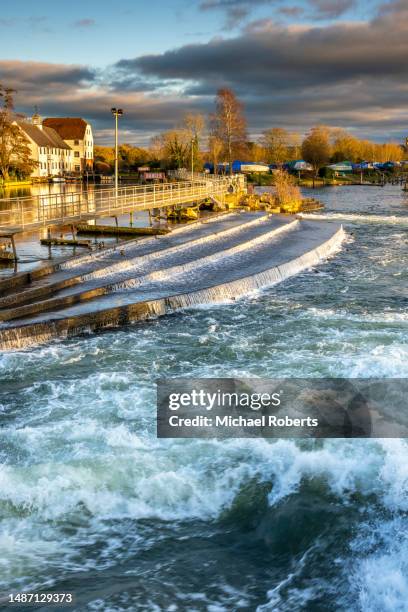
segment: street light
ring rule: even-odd
[[[194,178],[194,149],[195,139],[194,137],[191,141],[191,181],[193,184]]]
[[[116,199],[118,196],[118,117],[123,115],[123,110],[114,107],[110,109],[112,114],[115,118],[115,193]]]

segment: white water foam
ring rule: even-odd
[[[323,214],[319,213],[299,213],[298,216],[305,219],[317,220],[334,221],[338,222],[341,221],[348,221],[363,224],[378,224],[395,225],[408,226],[408,217],[367,214],[339,213],[332,212]]]

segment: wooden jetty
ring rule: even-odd
[[[126,236],[147,236],[164,235],[170,233],[171,229],[156,227],[136,227],[105,225],[80,224],[76,225],[76,234],[90,234],[103,235]]]

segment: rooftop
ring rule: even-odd
[[[17,123],[21,129],[25,132],[28,137],[40,147],[49,147],[70,150],[70,148],[56,131],[50,127],[44,126],[41,128],[36,125],[23,121],[17,121]]]
[[[88,124],[83,118],[72,118],[66,117],[64,118],[45,118],[42,125],[53,129],[58,132],[61,138],[65,140],[76,140],[74,139],[82,140],[85,135],[85,131]]]

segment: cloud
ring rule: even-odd
[[[278,124],[282,121],[303,127],[313,122],[325,122],[346,127],[364,125],[377,126],[377,132],[386,137],[387,126],[395,127],[398,122],[402,133],[408,120],[406,109],[407,89],[408,21],[400,18],[401,3],[394,3],[394,10],[379,14],[370,22],[345,22],[319,26],[301,25],[282,26],[270,20],[257,20],[234,38],[218,38],[205,43],[187,45],[156,55],[148,55],[119,61],[117,65],[124,79],[141,78],[154,80],[160,83],[177,82],[186,95],[198,97],[210,104],[218,87],[232,87],[244,101],[254,129],[261,129],[262,125]]]
[[[93,19],[88,18],[84,18],[79,20],[78,20],[73,23],[73,26],[79,28],[88,28],[92,27],[96,25],[96,21]]]
[[[406,0],[390,0],[379,5],[378,12],[379,16],[393,15],[397,14],[400,18],[401,17],[408,14],[408,6]]]
[[[42,32],[47,32],[47,33],[51,31],[48,25],[48,18],[45,16],[31,16],[27,17],[22,17],[0,18],[0,27],[8,28],[17,27],[27,26],[33,30],[38,30]]]
[[[15,24],[16,26],[17,21],[15,18],[0,18],[0,27],[13,27]]]
[[[115,65],[123,71],[127,71],[130,77],[136,73],[152,78],[188,80],[211,83],[224,82],[231,86],[237,86],[241,89],[251,86],[258,90],[280,89],[302,84],[312,86],[334,81],[348,80],[361,77],[374,78],[393,75],[406,76],[406,57],[408,50],[408,23],[395,23],[392,35],[393,45],[389,41],[389,32],[383,28],[383,22],[339,24],[321,27],[306,27],[280,26],[268,20],[259,21],[235,38],[217,39],[201,44],[191,44],[157,55],[147,55],[128,60],[122,60]]]
[[[339,17],[352,8],[355,7],[357,3],[356,0],[310,0],[311,7],[314,9],[314,17],[320,19],[334,19]]]
[[[261,4],[270,4],[274,2],[274,0],[203,0],[200,4],[200,8],[203,10],[221,9],[226,10],[240,6],[246,8],[254,7],[254,4],[260,5]]]
[[[175,123],[180,123],[182,116],[192,109],[207,110],[201,99],[193,102],[187,97],[181,98],[175,91],[155,95],[154,88],[141,80],[138,88],[129,91],[126,87],[121,87],[119,81],[114,88],[111,70],[100,71],[86,66],[3,60],[0,63],[0,81],[4,86],[11,87],[16,90],[15,99],[16,110],[30,116],[37,105],[42,116],[82,116],[91,122],[101,143],[111,143],[112,119],[110,109],[114,106],[122,107],[125,111],[121,123],[122,138],[126,135],[127,141],[146,145],[155,133],[174,127]]]
[[[290,6],[286,7],[283,7],[279,9],[279,13],[288,17],[297,17],[301,16],[304,12],[303,8],[299,6]]]
[[[282,14],[288,17],[299,17],[302,13],[307,14],[314,19],[335,19],[341,16],[349,10],[357,5],[359,0],[303,0],[305,6],[291,6],[287,7],[283,6],[284,0],[202,0],[199,5],[199,8],[204,11],[216,10],[224,12],[226,17],[226,25],[230,27],[234,27],[240,23],[258,8],[263,7],[269,7],[277,9],[277,14]]]
[[[38,105],[42,115],[82,116],[91,121],[98,137],[104,142],[111,142],[112,129],[111,106],[122,106],[125,111],[120,127],[128,141],[145,144],[152,134],[173,127],[187,111],[212,112],[215,92],[220,87],[232,87],[244,102],[250,130],[254,138],[267,127],[280,126],[302,132],[319,123],[348,128],[365,137],[374,137],[380,140],[405,136],[408,119],[408,86],[406,57],[408,53],[408,20],[404,19],[406,4],[399,2],[388,3],[381,7],[370,22],[349,22],[311,25],[297,24],[284,25],[265,19],[250,24],[234,37],[212,39],[206,43],[187,44],[160,54],[123,59],[102,70],[87,66],[15,61],[0,61],[0,82],[17,90],[16,108],[31,115],[34,105]]]
[[[89,67],[76,65],[54,64],[39,62],[27,62],[15,60],[0,60],[0,81],[17,90],[26,94],[35,94],[39,97],[51,97],[55,95],[63,94],[74,89],[81,89],[85,88],[97,80],[97,72]]]
[[[199,5],[199,8],[203,11],[217,10],[225,12],[225,26],[227,29],[236,27],[247,18],[249,14],[257,8],[261,6],[278,4],[283,0],[202,0]]]

